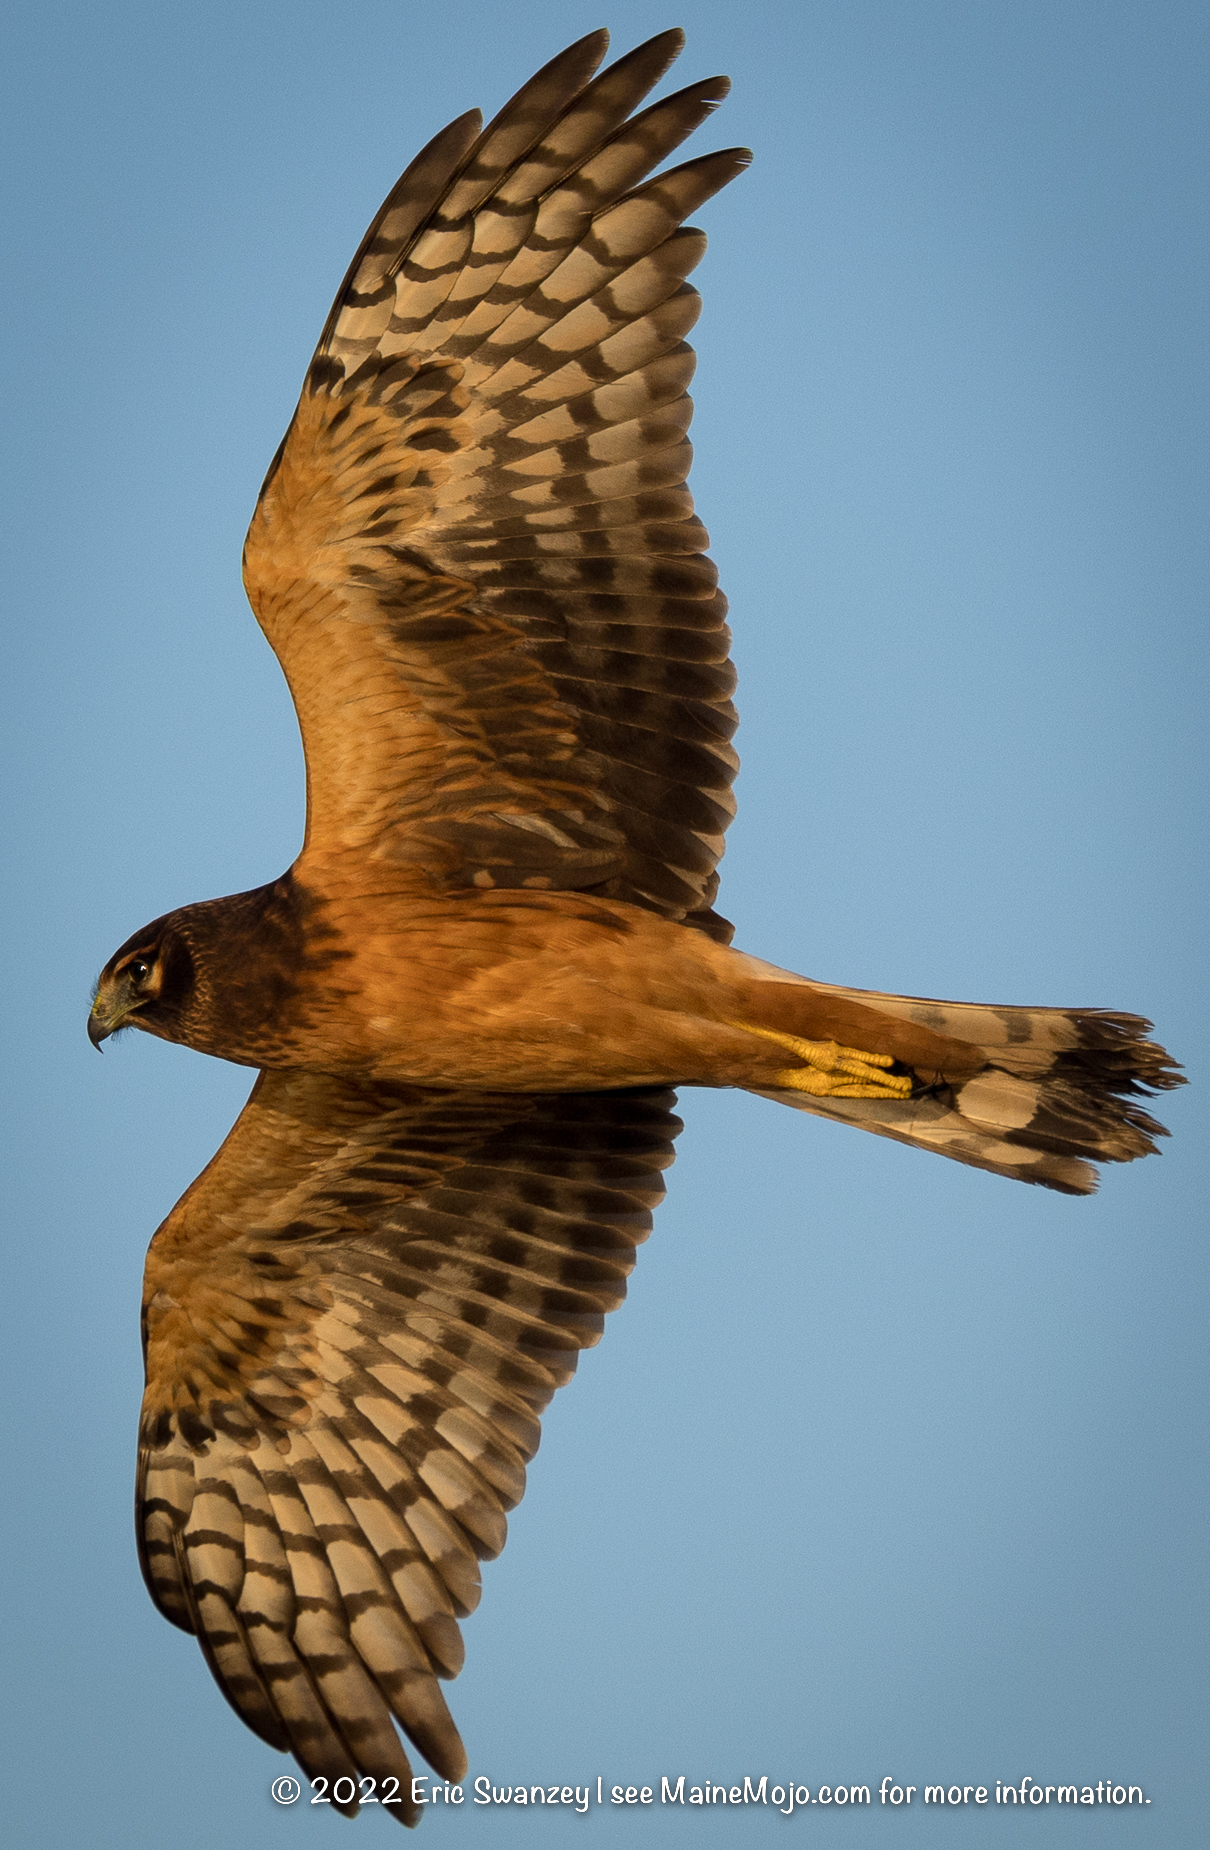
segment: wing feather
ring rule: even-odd
[[[438,890],[483,885],[591,888],[726,932],[710,912],[735,766],[726,608],[686,486],[693,353],[684,341],[700,306],[687,281],[705,241],[682,221],[747,163],[745,150],[704,155],[651,178],[651,172],[726,95],[726,80],[709,79],[630,115],[682,46],[675,32],[661,34],[593,78],[607,40],[593,33],[546,66],[477,138],[475,118],[451,124],[407,170],[366,235],[325,326],[292,427],[264,487],[244,556],[249,595],[292,685],[308,760],[308,856],[331,866],[348,854],[391,862]]]
[[[280,1072],[262,1075],[226,1145],[158,1232],[148,1257],[145,1311],[147,1374],[139,1470],[139,1530],[145,1572],[156,1603],[178,1625],[195,1632],[227,1699],[265,1741],[292,1752],[310,1777],[396,1779],[409,1795],[411,1772],[394,1723],[444,1778],[461,1778],[466,1758],[437,1681],[457,1674],[464,1654],[457,1623],[479,1600],[479,1558],[498,1554],[539,1438],[537,1415],[622,1298],[637,1244],[646,1237],[677,1124],[661,1091],[540,1098],[445,1094]]]

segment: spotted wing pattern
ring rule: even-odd
[[[667,1091],[543,1097],[435,1093],[284,1073],[262,1075],[226,1144],[158,1231],[148,1257],[144,1308],[147,1381],[141,1429],[138,1524],[145,1575],[158,1606],[174,1623],[197,1634],[217,1680],[241,1717],[270,1744],[291,1751],[311,1778],[398,1781],[399,1818],[414,1823],[409,1764],[391,1718],[444,1778],[461,1778],[466,1757],[438,1685],[463,1662],[458,1621],[479,1599],[479,1558],[497,1555],[539,1437],[538,1415],[621,1299],[679,1130]]]
[[[308,857],[372,856],[409,868],[440,890],[477,885],[590,888],[726,933],[710,911],[736,764],[725,606],[688,491],[691,349],[684,343],[700,302],[685,280],[705,245],[682,221],[747,164],[746,150],[706,156],[645,178],[726,95],[726,79],[708,80],[630,116],[681,47],[681,33],[657,36],[590,82],[608,39],[594,32],[543,69],[481,135],[474,114],[450,125],[405,172],[371,227],[330,313],[290,432],[264,486],[244,556],[249,596],[292,685],[309,766]]]

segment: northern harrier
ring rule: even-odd
[[[394,1722],[446,1779],[462,1777],[466,1755],[438,1687],[463,1661],[458,1621],[479,1599],[479,1559],[499,1552],[546,1404],[619,1301],[673,1152],[673,1085],[741,1087],[1001,1174],[1079,1194],[1096,1186],[1090,1159],[1128,1161],[1155,1148],[1136,1095],[1180,1081],[1138,1017],[1101,1011],[983,1007],[857,992],[806,980],[728,948],[731,929],[712,909],[735,762],[725,606],[688,491],[693,270],[705,240],[682,221],[748,163],[733,149],[646,178],[725,96],[726,80],[707,80],[631,115],[681,48],[667,31],[594,77],[607,35],[590,34],[538,73],[485,131],[471,112],[438,135],[396,184],[356,255],[321,336],[294,419],[263,486],[244,552],[247,594],[292,688],[308,761],[307,838],[292,869],[261,889],[180,909],[135,933],[104,968],[88,1025],[94,1042],[127,1025],[259,1070],[250,1098],[223,1148],[158,1230],[147,1258],[138,1530],[147,1585],[167,1618],[197,1635],[218,1682],[243,1719],[351,1811],[369,1788],[414,1823],[409,1767]]]

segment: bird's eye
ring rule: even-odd
[[[149,976],[151,967],[148,962],[138,959],[127,966],[128,973],[134,983],[141,984]]]

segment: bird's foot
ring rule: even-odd
[[[801,1091],[816,1096],[883,1099],[904,1098],[912,1092],[912,1076],[887,1071],[894,1063],[893,1056],[868,1052],[843,1046],[833,1041],[812,1041],[774,1030],[743,1023],[744,1031],[759,1035],[792,1051],[805,1064],[784,1070],[774,1075],[777,1086]]]

